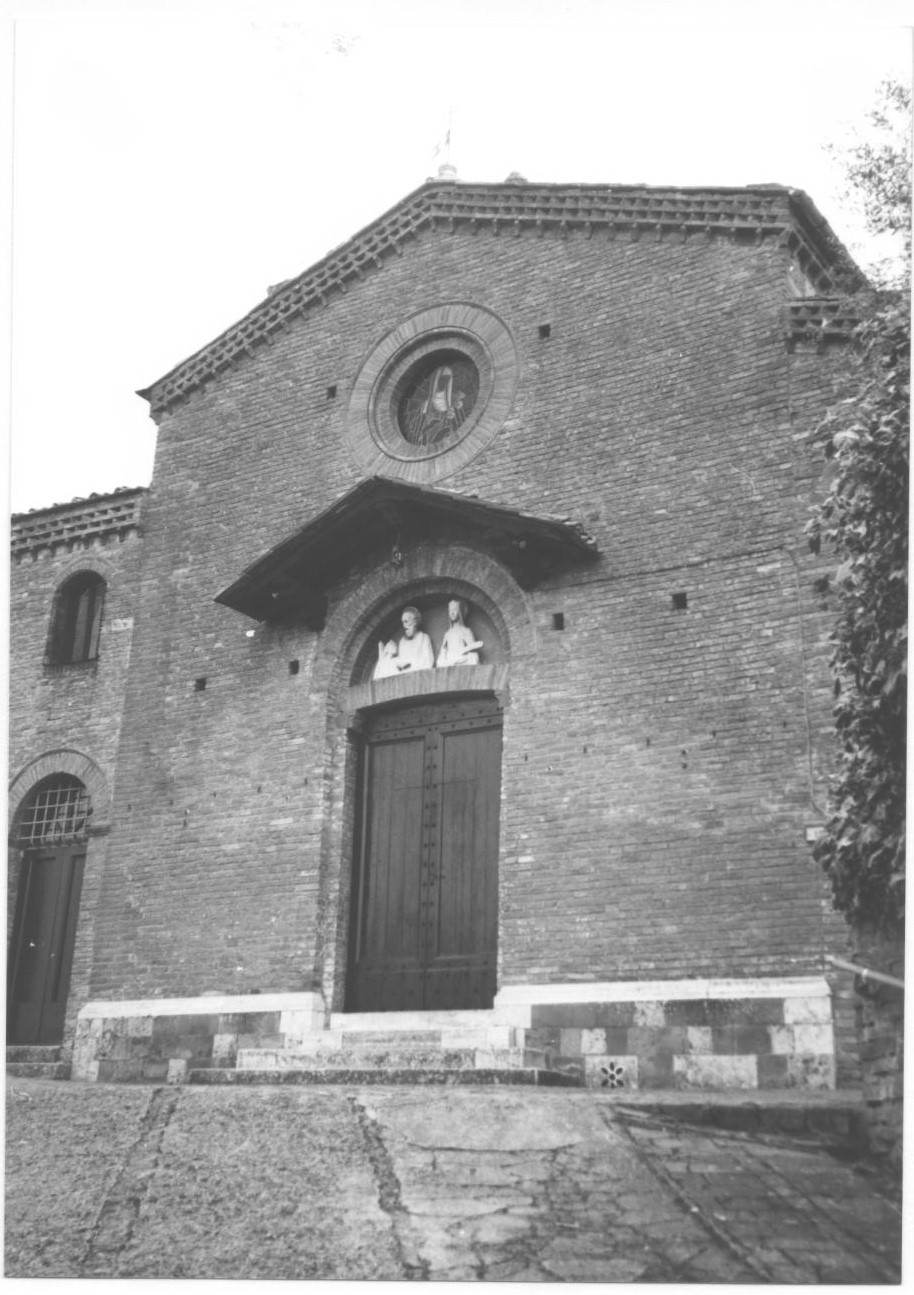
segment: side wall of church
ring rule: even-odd
[[[822,667],[828,608],[812,587],[819,570],[802,538],[809,498],[821,474],[803,439],[832,382],[834,355],[787,349],[787,256],[772,242],[511,236],[461,229],[425,235],[163,416],[147,527],[105,885],[98,916],[92,989],[95,998],[289,991],[330,984],[339,1006],[352,768],[338,692],[320,661],[346,640],[340,610],[357,604],[364,583],[378,603],[446,564],[444,554],[401,570],[373,552],[332,592],[325,633],[253,623],[213,601],[247,566],[361,480],[344,446],[349,391],[370,349],[405,317],[446,300],[490,308],[513,334],[520,366],[516,400],[504,428],[470,464],[440,484],[508,507],[579,520],[596,539],[602,559],[515,595],[504,730],[499,983],[816,972],[828,932],[823,889],[806,842],[824,792],[828,697]],[[491,560],[481,551],[477,587],[492,597]]]
[[[12,560],[10,574],[11,613],[9,727],[10,812],[12,817],[37,781],[54,773],[69,773],[79,777],[89,789],[92,811],[73,962],[68,1013],[68,1038],[72,1033],[78,1008],[88,999],[95,917],[110,825],[111,797],[135,618],[142,538],[134,528],[121,538],[42,548]],[[97,660],[59,667],[47,661],[48,640],[56,593],[68,578],[85,571],[96,572],[107,582]],[[7,874],[7,934],[9,939],[16,912],[22,852],[12,846]]]

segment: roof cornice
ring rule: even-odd
[[[302,274],[280,285],[239,321],[138,394],[149,400],[154,415],[165,411],[227,368],[232,368],[296,319],[327,303],[331,295],[382,266],[388,255],[402,255],[404,243],[426,229],[467,227],[473,231],[485,227],[511,237],[527,232],[563,236],[574,230],[588,235],[637,238],[695,235],[782,240],[821,295],[850,291],[861,285],[863,277],[810,199],[801,191],[775,185],[734,188],[662,188],[608,185],[476,184],[434,181],[420,187]]]
[[[11,557],[17,562],[28,554],[36,555],[41,552],[65,552],[89,546],[96,542],[106,543],[113,538],[123,540],[128,533],[141,531],[143,504],[149,492],[146,487],[120,489],[108,494],[96,495],[15,515],[11,517]]]

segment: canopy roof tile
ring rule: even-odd
[[[482,542],[487,550],[506,564],[523,588],[530,588],[548,575],[572,563],[592,561],[599,555],[594,540],[578,525],[568,519],[519,511],[455,492],[376,476],[362,481],[330,507],[259,558],[216,597],[216,601],[259,621],[290,616],[300,617],[314,630],[322,627],[327,591],[351,566],[367,553],[388,550],[392,556],[407,545],[433,535]]]

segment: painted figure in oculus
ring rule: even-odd
[[[437,366],[409,390],[401,404],[399,418],[400,428],[406,440],[418,446],[433,445],[458,429],[470,413],[475,403],[479,382],[475,367],[469,360],[457,360]]]
[[[408,606],[403,610],[401,617],[404,633],[398,644],[395,665],[398,672],[427,669],[434,667],[434,655],[430,638],[425,632],[420,630],[421,614],[415,606]]]
[[[479,652],[483,647],[483,642],[475,639],[473,633],[465,624],[467,605],[459,599],[453,599],[448,602],[449,627],[445,634],[436,662],[438,667],[447,667],[455,665],[479,665]]]

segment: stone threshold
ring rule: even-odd
[[[347,1033],[419,1033],[433,1031],[482,1028],[503,1023],[503,1014],[493,1009],[451,1010],[370,1012],[356,1013],[335,1012],[330,1015],[327,1030]],[[515,1022],[518,1013],[512,1013],[510,1024]]]

